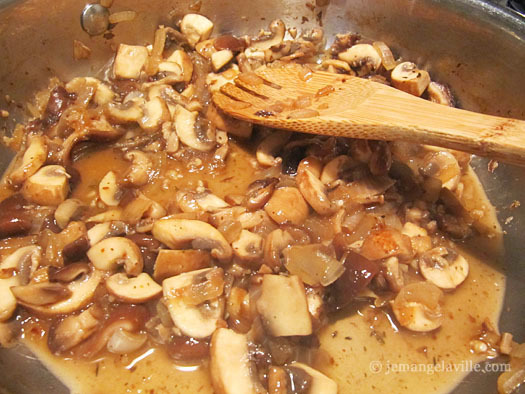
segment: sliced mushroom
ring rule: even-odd
[[[233,65],[233,66],[218,74],[214,73],[209,73],[206,78],[206,83],[211,93],[215,93],[219,91],[222,86],[228,83],[232,83],[237,75],[240,73],[239,69],[237,65]]]
[[[166,153],[171,154],[176,153],[179,149],[179,138],[176,132],[173,122],[165,122],[162,126],[162,134],[164,139],[166,143],[165,149]]]
[[[396,257],[389,257],[383,264],[385,268],[385,275],[386,279],[390,286],[390,289],[398,293],[405,284],[405,279],[399,261]]]
[[[72,293],[66,286],[60,283],[44,282],[39,283],[31,283],[27,285],[10,287],[13,294],[22,305],[35,305],[39,306],[53,304],[71,297]]]
[[[269,200],[273,193],[275,186],[278,182],[278,178],[268,178],[264,179],[258,180],[250,184],[243,200],[243,205],[247,207],[248,209],[253,210],[262,208]]]
[[[252,261],[257,260],[262,256],[263,248],[263,238],[259,235],[255,233],[243,229],[238,239],[232,243],[232,247],[234,254],[242,260],[248,261]]]
[[[22,161],[19,167],[14,170],[9,176],[9,180],[13,185],[18,185],[22,183],[37,172],[44,164],[47,158],[47,147],[44,136],[29,136],[28,146],[22,158]]]
[[[254,394],[258,392],[254,383],[254,379],[252,376],[252,369],[249,355],[248,340],[246,335],[237,333],[231,329],[223,328],[218,328],[212,336],[210,351],[210,369],[214,390],[219,394]]]
[[[258,146],[256,152],[256,156],[257,160],[261,165],[269,167],[279,165],[283,160],[279,157],[275,157],[276,153],[284,146],[291,136],[290,133],[280,132],[274,132],[263,139],[262,141]]]
[[[143,333],[134,333],[127,330],[123,328],[118,328],[109,338],[106,345],[107,349],[110,353],[117,354],[126,354],[131,353],[141,348],[147,340],[148,338],[147,334]]]
[[[50,282],[57,282],[68,283],[73,281],[77,279],[82,275],[88,274],[90,270],[88,263],[72,263],[60,268],[53,267],[49,267],[48,276]]]
[[[453,107],[455,106],[455,102],[452,94],[449,88],[445,85],[435,82],[430,82],[427,89],[428,99],[433,102],[448,106]]]
[[[17,286],[20,285],[20,279],[16,276],[4,279],[0,279],[0,322],[3,322],[9,319],[13,314],[15,310],[17,305],[17,301],[10,288],[13,286]]]
[[[378,70],[381,65],[381,58],[375,48],[369,44],[356,44],[345,51],[338,54],[339,59],[346,62],[357,72],[358,76],[364,76],[372,73]]]
[[[293,362],[288,366],[292,368],[297,368],[305,372],[311,378],[308,392],[312,393],[321,394],[338,394],[338,387],[336,382],[317,370],[305,364],[297,362]]]
[[[57,165],[49,165],[39,169],[38,171],[26,180],[22,189],[22,194],[27,200],[40,205],[45,205],[56,206],[65,200],[69,191],[69,184],[68,180],[69,176],[64,167]]]
[[[392,71],[391,75],[392,85],[396,88],[419,97],[427,88],[430,82],[430,77],[427,71],[418,69],[414,63],[410,62],[403,62],[396,66]]]
[[[109,171],[100,181],[98,187],[99,196],[101,201],[108,206],[113,207],[119,205],[121,192],[117,182],[117,178],[115,173],[113,171]]]
[[[209,139],[206,141],[202,140],[196,133],[197,112],[191,112],[179,105],[177,105],[175,111],[175,126],[177,134],[181,142],[194,149],[201,151],[210,151],[215,145],[215,141]]]
[[[107,222],[99,223],[95,225],[87,231],[87,235],[90,245],[93,246],[104,238],[116,236],[120,235],[125,234],[126,230],[125,223],[118,221],[111,221]]]
[[[65,352],[89,338],[97,329],[100,325],[98,314],[95,307],[93,306],[77,315],[72,315],[67,317],[51,328],[48,338],[48,345],[50,350],[55,354],[60,354]]]
[[[440,288],[445,289],[453,289],[460,285],[467,278],[469,271],[469,265],[466,259],[461,255],[450,249],[443,247],[436,247],[423,254],[419,260],[419,265],[420,271],[424,278]]]
[[[186,14],[183,18],[180,25],[181,31],[186,37],[189,43],[193,48],[199,42],[208,39],[213,29],[214,25],[209,19],[202,15],[196,14]]]
[[[181,219],[163,219],[156,222],[153,226],[152,233],[154,237],[172,249],[184,248],[190,245],[196,249],[211,249],[212,256],[222,261],[226,261],[230,259],[232,255],[232,249],[222,234],[216,228],[205,222],[197,220]]]
[[[320,179],[323,184],[327,185],[339,179],[344,172],[356,166],[355,162],[350,156],[344,155],[340,155],[331,160],[326,164],[324,166],[321,174]]]
[[[139,120],[139,124],[142,129],[149,132],[154,132],[158,130],[164,122],[171,120],[171,115],[169,109],[164,100],[160,97],[155,97],[147,101],[146,101],[143,107],[143,117]]]
[[[155,261],[153,276],[156,281],[160,282],[165,279],[174,276],[187,272],[193,271],[209,267],[211,261],[210,252],[198,250],[175,250],[161,249]]]
[[[393,311],[396,318],[402,326],[414,331],[421,332],[426,332],[434,330],[440,327],[443,320],[443,316],[440,303],[443,295],[441,290],[434,285],[428,282],[415,282],[407,285],[401,289],[392,304]]]
[[[144,112],[141,104],[144,99],[140,100],[130,100],[122,104],[110,103],[107,107],[106,113],[109,119],[116,123],[120,123],[124,124],[129,123],[140,122],[144,116]]]
[[[266,265],[267,265],[275,271],[279,270],[282,265],[282,254],[283,250],[292,244],[294,240],[290,233],[285,230],[280,229],[276,229],[271,232],[266,238],[264,245],[264,261]]]
[[[307,304],[304,286],[300,279],[296,276],[290,276],[272,275],[268,274],[263,277],[260,296],[256,303],[257,310],[261,316],[262,321],[265,327],[272,336],[297,336],[310,335],[312,332],[312,324]]]
[[[121,237],[112,237],[104,239],[93,246],[87,252],[87,256],[97,269],[105,271],[112,271],[116,270],[117,266],[123,264],[127,274],[134,276],[139,275],[143,269],[143,260],[141,252],[137,245],[127,238]]]
[[[283,187],[275,190],[272,196],[265,206],[264,208],[269,217],[279,224],[290,223],[296,225],[302,224],[307,218],[309,211],[308,205],[300,191],[294,187]]]
[[[149,174],[152,170],[153,166],[151,161],[149,157],[142,151],[135,150],[130,152],[126,153],[125,158],[126,160],[130,160],[132,163],[130,167],[124,176],[125,180],[134,186],[140,187],[144,185],[148,182],[149,178]]]
[[[162,293],[162,287],[155,282],[147,273],[140,273],[137,277],[129,278],[126,274],[118,273],[113,275],[106,280],[106,288],[108,292],[124,302],[137,304],[138,303],[142,303],[159,297]]]
[[[176,199],[178,207],[185,213],[201,211],[210,212],[215,212],[229,207],[229,204],[209,191],[207,190],[201,192],[185,191],[180,191],[176,193]]]
[[[180,68],[182,73],[182,82],[190,82],[192,78],[193,72],[193,64],[190,57],[187,53],[182,50],[178,49],[173,52],[166,60],[173,63],[177,64]]]
[[[247,139],[251,137],[253,126],[253,124],[233,118],[225,114],[221,111],[212,103],[209,104],[206,114],[206,118],[218,129],[221,130],[225,130],[228,134],[245,139]]]
[[[212,299],[198,305],[191,305],[185,302],[184,291],[192,286],[202,284],[202,279],[206,280],[206,275],[211,273],[216,268],[207,268],[200,270],[185,273],[163,280],[163,288],[164,300],[167,306],[174,324],[185,335],[195,338],[205,338],[211,335],[219,327],[224,311],[224,300],[217,298]]]
[[[402,232],[405,235],[409,236],[411,241],[412,247],[415,253],[420,254],[424,253],[432,248],[432,239],[428,235],[427,231],[423,228],[418,226],[415,224],[410,222],[406,222],[403,227]]]
[[[56,209],[54,214],[55,220],[58,226],[63,229],[68,225],[71,220],[76,220],[80,215],[85,208],[81,201],[77,199],[66,199]]]
[[[45,315],[56,315],[67,314],[78,310],[85,306],[93,298],[95,291],[102,279],[102,274],[99,270],[94,270],[89,274],[84,276],[68,284],[67,288],[71,293],[70,297],[61,301],[47,305],[38,305],[30,304],[19,301],[20,304],[33,311]]]
[[[135,46],[123,44],[120,44],[116,55],[113,67],[113,71],[116,78],[127,79],[138,79],[147,61],[149,55],[146,47],[140,46]]]
[[[328,215],[333,213],[334,209],[327,195],[325,186],[319,178],[321,174],[321,162],[317,159],[313,157],[307,157],[300,162],[297,171],[297,177],[296,181],[300,191],[304,198],[317,213],[321,215]]]
[[[332,59],[327,59],[322,61],[321,66],[329,72],[336,73],[352,73],[352,69],[350,67],[348,63],[342,60]]]
[[[432,177],[440,180],[443,187],[453,191],[457,188],[461,177],[461,168],[456,158],[452,153],[445,151],[438,151],[436,152],[430,152],[424,157],[421,172],[426,176]]]
[[[166,211],[162,205],[138,192],[137,197],[127,204],[122,214],[122,219],[132,225],[137,225],[136,230],[138,231],[145,232],[150,231],[154,220],[158,219],[166,215]]]
[[[41,261],[41,247],[37,245],[27,245],[29,246],[24,246],[17,249],[2,260],[0,264],[0,278],[6,278],[14,275],[18,276],[21,281],[26,283],[29,281],[30,277],[39,266]]]
[[[278,19],[271,22],[269,26],[269,32],[263,32],[258,38],[251,39],[250,48],[262,51],[269,49],[282,43],[284,39],[284,36],[286,31],[286,27],[283,21]]]

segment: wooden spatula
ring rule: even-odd
[[[400,140],[449,148],[468,152],[519,165],[525,165],[525,121],[485,115],[430,102],[380,83],[346,75],[315,71],[296,64],[260,68],[256,73],[241,74],[235,78],[235,84],[229,83],[221,87],[220,91],[213,95],[213,102],[226,113],[236,118],[271,127],[308,133],[344,137],[393,141]]]

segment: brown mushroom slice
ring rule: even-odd
[[[142,186],[146,184],[149,179],[149,175],[152,170],[153,166],[152,162],[148,156],[144,152],[136,150],[134,150],[125,154],[125,159],[132,162],[130,167],[124,176],[125,180],[134,186]]]
[[[80,215],[84,208],[83,204],[80,200],[76,199],[66,199],[56,209],[54,214],[55,220],[58,226],[63,229],[68,225],[71,220],[75,220]]]
[[[44,164],[47,158],[47,147],[44,136],[29,136],[28,146],[22,157],[22,161],[19,167],[14,170],[8,177],[9,181],[14,185],[18,185],[22,183],[39,170]]]
[[[300,369],[311,377],[309,388],[309,393],[322,394],[338,394],[338,387],[336,382],[327,376],[315,369],[305,364],[298,362],[294,362],[288,365],[291,367]]]
[[[218,328],[223,316],[224,310],[224,300],[217,298],[209,300],[199,305],[191,305],[187,303],[184,296],[185,290],[195,284],[196,281],[200,281],[215,268],[207,268],[201,270],[193,271],[182,274],[163,280],[163,288],[164,300],[167,306],[174,324],[185,335],[195,338],[205,338],[211,335]]]
[[[57,165],[49,165],[39,169],[39,170],[25,181],[22,190],[22,195],[29,201],[41,205],[57,206],[66,199],[69,189],[68,175],[64,167]]]
[[[196,14],[186,14],[182,19],[180,27],[181,31],[187,39],[189,44],[193,47],[199,42],[205,40],[209,38],[213,29],[214,25],[209,19],[202,15]]]
[[[419,269],[424,278],[440,288],[450,290],[455,288],[465,281],[469,272],[469,265],[466,259],[460,254],[448,248],[442,247],[436,247],[423,254],[419,260]]]
[[[210,139],[206,141],[202,140],[197,134],[196,129],[196,125],[198,113],[189,111],[180,105],[176,105],[174,117],[176,132],[181,142],[193,149],[206,152],[211,150],[215,145],[215,141]]]
[[[455,101],[453,96],[449,88],[445,85],[432,81],[428,86],[427,91],[428,99],[433,102],[444,105],[452,107],[456,106],[455,105]]]
[[[90,269],[88,263],[72,263],[58,269],[54,267],[50,267],[48,274],[50,282],[57,282],[68,283],[75,280],[82,275],[89,273]]]
[[[261,165],[269,167],[275,166],[281,164],[282,160],[280,157],[275,157],[276,153],[283,147],[290,138],[291,134],[280,131],[281,132],[275,132],[271,134],[264,138],[258,146],[256,152],[256,156],[257,160]]]
[[[443,315],[440,304],[443,294],[439,288],[431,283],[427,282],[416,282],[404,286],[398,294],[392,304],[392,308],[395,316],[401,325],[413,331],[422,332],[426,332],[434,330],[441,326],[443,319]]]
[[[243,229],[238,239],[232,243],[232,247],[234,254],[242,260],[247,261],[253,261],[257,260],[262,256],[263,248],[263,238],[259,235],[255,233]]]
[[[209,267],[211,261],[210,252],[198,250],[175,250],[161,249],[158,254],[155,262],[153,276],[154,279],[159,282],[169,277],[175,276],[183,273],[197,270]]]
[[[216,393],[221,394],[254,394],[258,392],[254,383],[254,379],[252,376],[252,369],[249,355],[248,340],[246,335],[237,333],[231,329],[223,328],[218,328],[212,336],[210,351],[210,368],[213,387]]]
[[[294,187],[283,187],[275,190],[271,198],[266,204],[264,208],[269,217],[279,224],[290,223],[296,225],[302,224],[307,218],[309,211],[308,205],[300,191]]]
[[[120,44],[116,55],[113,67],[113,71],[116,78],[125,79],[138,79],[147,61],[149,55],[146,47],[142,46],[137,46],[122,44]]]
[[[95,311],[95,307],[93,306],[77,315],[72,315],[67,317],[51,328],[48,338],[48,345],[50,350],[55,354],[60,354],[65,352],[84,341],[92,335],[100,325],[99,320]]]
[[[242,203],[246,207],[251,210],[260,209],[268,202],[272,195],[276,185],[279,181],[278,178],[267,178],[254,181],[249,185]]]
[[[112,171],[108,171],[99,183],[98,187],[99,197],[102,202],[108,206],[113,207],[119,205],[120,201],[121,192],[118,184],[116,174]]]
[[[183,219],[160,219],[153,226],[152,233],[154,237],[172,249],[177,249],[186,247],[190,245],[196,249],[210,249],[213,257],[225,262],[230,259],[232,255],[232,250],[229,244],[224,237],[216,228],[205,222],[197,220]]]
[[[25,305],[29,304],[39,306],[53,304],[68,298],[72,295],[71,291],[64,285],[59,283],[45,282],[38,283],[32,283],[22,286],[14,286],[10,288],[20,304]]]
[[[95,268],[105,271],[115,271],[118,265],[123,264],[127,274],[135,276],[139,275],[143,269],[143,258],[140,250],[137,245],[127,238],[121,237],[111,237],[102,240],[90,248],[87,252],[87,256],[93,264]]]
[[[96,289],[102,280],[103,274],[97,270],[93,270],[91,273],[83,277],[68,284],[67,288],[72,294],[70,298],[48,305],[38,305],[28,304],[20,302],[25,307],[37,313],[40,313],[44,315],[54,315],[67,314],[78,310],[88,304],[93,297]]]
[[[380,56],[374,47],[369,44],[356,44],[345,51],[338,54],[339,59],[346,62],[357,72],[358,76],[364,76],[372,73],[378,70],[382,61]]]
[[[321,171],[321,164],[319,160],[313,157],[307,157],[300,162],[297,171],[297,176],[296,181],[299,189],[304,198],[317,213],[321,215],[328,215],[333,213],[334,209],[326,193],[326,188],[322,181],[319,178]]]
[[[304,286],[298,276],[292,276],[272,275],[268,274],[263,277],[260,296],[256,303],[257,310],[261,316],[263,324],[268,332],[274,336],[303,336],[312,334],[312,324],[308,308]]]
[[[148,132],[154,132],[158,130],[163,123],[171,120],[171,115],[169,109],[164,100],[160,97],[155,97],[147,101],[146,101],[143,107],[143,115],[139,122],[140,127],[144,130]]]
[[[403,62],[396,66],[392,71],[391,75],[392,85],[398,89],[419,97],[427,88],[430,82],[430,77],[427,71],[418,69],[414,63],[410,62]]]
[[[251,39],[250,48],[262,51],[269,49],[282,43],[283,42],[286,30],[286,27],[283,21],[278,19],[271,22],[269,26],[269,32],[264,32],[258,37]]]
[[[155,282],[147,273],[140,273],[137,277],[129,278],[125,273],[118,273],[109,277],[106,281],[106,288],[110,294],[114,295],[118,299],[127,303],[142,303],[159,297],[162,293],[162,287]]]

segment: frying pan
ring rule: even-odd
[[[525,19],[496,5],[478,0],[332,0],[323,6],[309,7],[306,0],[203,0],[200,12],[215,22],[215,34],[230,32],[238,34],[253,33],[279,16],[287,25],[308,28],[321,24],[329,37],[338,32],[355,31],[388,43],[396,54],[416,62],[429,70],[434,79],[448,83],[452,87],[461,107],[489,114],[525,119]],[[0,108],[9,110],[11,117],[0,121],[0,128],[11,129],[16,121],[23,120],[26,115],[20,103],[25,103],[37,90],[46,86],[49,77],[56,76],[65,81],[77,75],[97,75],[118,43],[147,44],[151,41],[155,27],[160,23],[170,24],[177,17],[190,12],[189,5],[195,1],[177,0],[115,0],[112,12],[131,9],[138,12],[135,21],[117,25],[112,31],[114,37],[89,37],[80,27],[79,16],[87,0],[0,0]],[[525,244],[523,237],[525,226],[525,169],[500,164],[493,174],[487,171],[487,161],[475,158],[473,164],[492,202],[497,207],[501,223],[511,216],[514,220],[504,225],[506,254],[503,268],[508,276],[505,302],[499,330],[511,332],[519,343],[525,341]],[[68,393],[67,389],[55,378],[26,350],[20,347],[10,350],[0,349],[0,393]],[[472,373],[456,388],[455,393],[483,393],[495,391],[497,374],[478,374]],[[72,54],[73,38],[86,43],[93,51],[90,61],[74,61]],[[13,154],[0,147],[0,169],[5,169]],[[512,211],[509,207],[514,200],[521,201],[523,206]],[[14,101],[9,105],[3,100],[6,93]]]

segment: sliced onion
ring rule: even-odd
[[[214,268],[201,277],[197,277],[195,282],[190,285],[183,288],[183,298],[185,303],[189,305],[199,305],[209,300],[214,300],[223,294],[224,286],[224,273],[222,268]]]
[[[117,12],[109,15],[109,23],[114,24],[127,21],[132,21],[136,16],[136,12],[134,11],[120,11],[122,12]]]
[[[318,285],[327,286],[336,281],[343,273],[345,269],[342,263],[335,258],[335,252],[331,249],[321,244],[312,244],[308,245],[296,245],[289,248],[284,251],[285,259],[286,257],[285,266],[291,274],[299,276],[303,282],[309,285],[314,286]]]
[[[397,64],[392,53],[390,49],[385,43],[380,41],[377,41],[372,44],[380,56],[382,60],[383,67],[387,70],[391,70],[396,67]]]
[[[497,381],[498,389],[499,394],[509,394],[515,391],[520,385],[525,383],[525,358],[516,359],[512,358],[511,361],[511,370],[503,373],[499,376]]]
[[[107,348],[109,352],[116,354],[127,354],[133,352],[137,350],[144,345],[147,339],[147,335],[143,333],[131,333],[121,328],[118,328],[109,339],[107,343]]]

